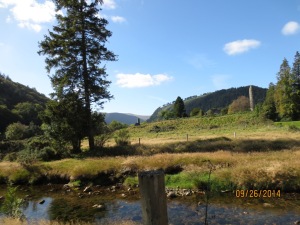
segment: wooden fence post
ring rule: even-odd
[[[144,225],[167,225],[168,223],[167,207],[167,203],[165,191],[164,172],[161,170],[156,170],[152,171],[148,171],[140,172],[138,176],[141,199],[143,222]]]
[[[186,136],[186,140],[188,141],[188,133]]]
[[[140,144],[140,137],[139,139],[139,146]]]

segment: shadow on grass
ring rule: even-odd
[[[300,147],[300,140],[281,139],[275,140],[266,140],[262,139],[248,140],[240,140],[232,139],[225,137],[219,137],[215,138],[199,140],[182,142],[169,143],[157,145],[156,144],[150,145],[137,144],[124,146],[100,147],[96,148],[92,151],[88,151],[84,152],[79,155],[72,156],[76,158],[95,157],[108,157],[121,156],[148,155],[152,155],[162,153],[178,153],[201,152],[211,152],[220,151],[220,150],[244,153],[251,152],[258,152],[277,151],[296,148]]]

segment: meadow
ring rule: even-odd
[[[115,146],[112,139],[108,141],[105,148],[98,149],[97,152],[91,153],[86,151],[77,157],[47,162],[37,162],[31,165],[22,165],[17,162],[10,162],[4,161],[0,162],[0,179],[2,183],[9,182],[17,184],[38,184],[44,182],[77,182],[109,185],[114,183],[121,182],[127,185],[137,184],[137,172],[144,170],[163,169],[165,173],[166,187],[190,188],[206,190],[208,186],[214,191],[241,189],[274,189],[286,192],[300,192],[300,133],[291,122],[280,126],[269,121],[264,120],[252,113],[238,114],[214,117],[208,117],[190,118],[149,123],[144,123],[139,126],[131,126],[127,129],[130,134],[131,145],[127,146]],[[211,171],[211,178],[208,185],[208,175]]]

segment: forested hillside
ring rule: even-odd
[[[106,113],[105,116],[105,122],[108,124],[112,122],[113,120],[130,125],[130,124],[134,124],[136,123],[138,118],[140,118],[140,122],[143,122],[144,120],[136,115],[132,115],[121,113]]]
[[[236,99],[241,96],[249,97],[249,86],[244,86],[246,87],[232,88],[228,89],[224,89],[210,93],[206,93],[200,96],[192,96],[185,99],[184,101],[186,112],[189,115],[191,111],[195,108],[199,108],[205,112],[211,109],[220,110],[227,107]],[[252,86],[253,90],[253,96],[255,104],[259,103],[263,103],[266,95],[267,89],[265,88],[261,88],[256,86]],[[171,110],[174,103],[169,103],[161,107],[160,107],[154,111],[154,112],[151,116],[148,121],[156,121],[159,117],[159,113],[163,110]]]
[[[13,82],[9,77],[4,75],[0,73],[0,132],[3,133],[8,125],[14,122],[20,122],[27,125],[32,122],[39,125],[38,113],[43,110],[48,99],[46,96],[38,92],[33,88],[28,87],[16,82]]]

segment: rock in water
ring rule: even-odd
[[[171,191],[171,193],[170,191],[167,195],[168,198],[173,198],[177,197],[176,193]]]
[[[83,192],[91,192],[92,190],[91,191],[91,186],[88,186],[84,188]]]

